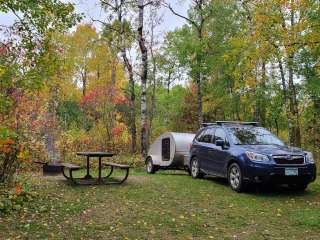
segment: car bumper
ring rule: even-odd
[[[284,183],[282,184],[291,183],[308,183],[314,181],[316,178],[316,167],[314,164],[294,165],[269,165],[254,163],[250,163],[247,167],[245,171],[244,178],[247,180],[255,182],[263,182]],[[286,168],[298,168],[298,176],[286,176],[285,171]]]

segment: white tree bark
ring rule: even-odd
[[[141,55],[141,153],[144,157],[145,156],[147,155],[148,143],[148,132],[147,111],[147,85],[148,63],[148,51],[145,44],[145,40],[143,32],[144,22],[144,10],[145,6],[144,4],[144,0],[139,0],[138,3],[138,10],[139,8],[138,17],[138,39]]]

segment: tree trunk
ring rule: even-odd
[[[282,61],[278,55],[278,64],[280,72],[282,87],[283,94],[284,100],[284,106],[287,118],[288,124],[288,140],[289,144],[292,144],[291,140],[291,136],[293,131],[292,132],[292,127],[290,115],[290,110],[288,106],[288,97],[289,93],[288,92],[288,88],[286,83],[285,74]]]
[[[314,107],[314,111],[313,128],[313,150],[316,155],[316,159],[318,159],[319,155],[320,143],[320,121],[319,123],[320,115],[320,98],[315,96],[313,96]]]
[[[198,122],[199,126],[201,127],[201,126],[203,122],[203,118],[202,103],[202,99],[201,82],[201,73],[200,70],[197,74],[196,78],[197,92],[197,102]]]
[[[111,113],[110,124],[109,128],[112,129],[115,127],[116,123],[116,107],[114,101],[115,96],[115,92],[114,92],[116,88],[116,62],[114,58],[112,61],[111,78],[111,84],[112,82],[111,91],[111,95],[110,93],[112,109]],[[113,148],[115,147],[114,144],[114,139],[112,135],[110,135],[110,141],[112,142]]]
[[[157,68],[156,61],[153,50],[154,42],[154,27],[152,24],[151,35],[151,41],[150,52],[152,60],[152,89],[151,104],[149,124],[149,137],[152,136],[152,129],[153,119],[155,114],[156,108],[156,76]],[[148,142],[149,144],[149,140],[148,138]]]
[[[82,90],[83,96],[86,96],[87,91],[86,93],[87,83],[87,71],[85,66],[84,73],[82,75],[82,81],[83,87],[82,85],[83,89]]]
[[[147,85],[148,63],[148,51],[145,44],[145,39],[143,34],[144,18],[144,0],[139,0],[138,6],[139,10],[138,25],[138,39],[141,55],[142,66],[141,67],[141,153],[144,157],[147,155],[148,143],[148,134],[147,111]]]
[[[121,54],[124,64],[129,76],[129,81],[130,107],[129,120],[131,139],[131,153],[135,153],[136,151],[136,120],[135,99],[135,84],[132,65],[129,60],[126,53],[125,37],[125,30],[123,18],[122,14],[122,10],[117,3],[117,9],[118,19],[119,23],[121,23],[120,33],[121,43]],[[120,5],[124,4],[121,0]]]
[[[198,67],[196,75],[197,94],[197,101],[198,105],[197,109],[198,115],[198,121],[199,127],[201,127],[203,122],[203,112],[202,91],[201,87],[202,83],[202,57],[200,54],[202,53],[198,53],[197,60],[197,67]],[[201,46],[202,44],[202,37],[203,39],[202,32],[202,24],[198,29],[198,39],[200,43]]]
[[[131,143],[131,153],[137,152],[136,151],[136,119],[135,100],[135,85],[132,66],[127,57],[126,54],[125,50],[122,50],[122,57],[124,61],[126,68],[128,72],[129,78],[129,84],[130,104],[130,112],[129,119],[130,123]]]
[[[288,81],[288,89],[289,99],[290,105],[289,103],[290,114],[289,118],[291,126],[290,131],[290,143],[294,146],[300,147],[301,145],[300,121],[300,118],[298,108],[298,104],[297,100],[296,89],[293,80],[293,55],[290,55],[288,61]]]
[[[291,126],[290,131],[291,129],[290,136],[290,144],[292,144],[300,148],[301,144],[300,120],[300,119],[298,107],[297,95],[295,86],[293,81],[294,75],[294,52],[292,52],[292,49],[286,49],[287,54],[288,58],[287,60],[288,68],[288,91],[290,115],[289,117]],[[294,12],[294,8],[292,5],[291,12],[291,31],[295,31],[293,29],[295,25]]]
[[[259,120],[263,127],[266,123],[266,94],[265,96],[266,84],[267,77],[266,74],[266,67],[265,62],[263,59],[262,66],[262,70],[260,95],[261,96],[260,103],[260,113]]]
[[[150,116],[150,120],[149,135],[152,136],[152,127],[153,119],[155,114],[156,108],[156,73],[157,69],[156,68],[156,63],[153,54],[152,55],[153,62],[153,66],[152,75],[153,75],[152,80],[153,78],[152,87],[151,105]]]

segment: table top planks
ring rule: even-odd
[[[79,156],[97,157],[111,157],[115,155],[114,153],[106,152],[77,152],[76,154]]]

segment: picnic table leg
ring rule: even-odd
[[[112,175],[113,171],[113,166],[110,166],[110,171],[106,177],[104,178],[108,178]]]
[[[107,180],[103,183],[108,185],[111,184],[109,185],[114,184],[120,184],[124,183],[127,179],[129,175],[129,168],[121,168],[119,169],[125,171],[125,174],[123,178],[121,179],[113,179],[113,180],[109,178],[108,180],[108,178],[111,174],[110,174],[106,177],[102,179]],[[111,168],[113,171],[113,166],[111,166]],[[111,172],[112,174],[112,170]]]
[[[103,181],[101,181],[101,176],[102,164],[101,157],[99,157],[99,170],[98,181],[99,183]]]
[[[90,167],[89,160],[89,156],[87,156],[87,173],[85,177],[83,178],[86,179],[91,179],[92,177],[89,172]]]
[[[75,184],[79,184],[73,176],[72,171],[73,173],[73,169],[69,169],[70,180]]]
[[[120,184],[124,183],[127,179],[129,175],[129,168],[127,168],[126,171],[125,177],[121,180],[120,180],[119,184]]]
[[[64,177],[69,180],[70,179],[70,175],[68,176],[66,175],[64,170],[66,169],[62,166],[61,169],[61,171]]]

